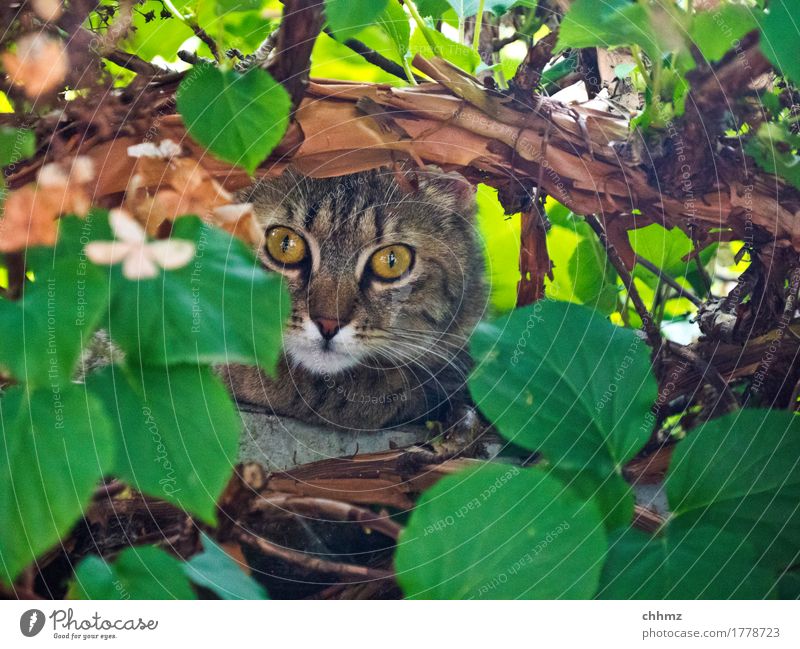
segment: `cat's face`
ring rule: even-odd
[[[450,363],[465,346],[469,335],[487,303],[482,281],[483,264],[473,225],[474,199],[470,187],[451,176],[422,179],[417,190],[402,189],[391,172],[382,171],[318,180],[291,174],[257,184],[246,198],[252,202],[265,239],[258,252],[267,268],[285,275],[292,297],[292,313],[284,338],[284,350],[291,362],[319,375],[334,374],[360,366],[384,368],[412,364],[434,367]]]

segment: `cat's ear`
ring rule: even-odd
[[[418,184],[417,191],[421,194],[425,201],[435,204],[464,216],[472,216],[476,210],[475,195],[475,187],[461,175],[455,172],[445,173],[440,170],[424,169],[416,173]]]

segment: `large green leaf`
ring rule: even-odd
[[[131,12],[132,28],[125,45],[135,54],[148,61],[160,56],[168,61],[176,61],[177,53],[183,43],[195,36],[193,30],[184,22],[168,12],[164,12],[164,4],[158,0],[147,0],[139,5]],[[173,2],[173,6],[180,10],[186,5],[188,0]]]
[[[553,476],[537,468],[525,469],[488,463],[474,470],[446,477],[424,493],[400,539],[395,561],[397,578],[406,596],[419,599],[566,599],[591,597],[596,590],[607,541],[595,503],[579,498]]]
[[[692,432],[688,438],[678,444],[665,482],[672,515],[686,525],[700,524],[726,530],[753,549],[757,560],[782,568],[797,560],[800,549],[800,420],[790,412],[754,410],[747,409],[710,421]]]
[[[330,29],[338,39],[345,40],[356,35],[362,30],[374,23],[383,12],[387,4],[387,0],[325,0],[325,13],[328,25]]]
[[[663,51],[662,42],[663,34],[670,26],[661,21],[657,30],[653,25],[647,8],[641,3],[624,0],[575,0],[570,6],[559,27],[559,35],[557,47],[559,51],[569,47],[581,48],[586,47],[598,47],[605,48],[635,44],[640,45],[654,61]]]
[[[448,3],[455,12],[458,17],[462,19],[476,15],[479,5],[479,0],[447,0]]]
[[[770,0],[766,17],[762,20],[762,31],[760,41],[760,46],[763,53],[782,75],[787,77],[796,84],[800,84],[800,58],[797,54],[800,49],[800,27],[797,22],[800,14],[800,0]]]
[[[184,570],[187,576],[196,584],[212,591],[222,599],[244,600],[267,599],[267,595],[263,587],[251,577],[244,573],[241,566],[211,539],[206,534],[202,533],[201,540],[203,548],[202,552],[192,557],[184,566]]]
[[[68,383],[73,378],[82,349],[99,324],[108,304],[107,285],[104,275],[105,271],[89,263],[82,251],[82,239],[88,241],[93,232],[96,216],[92,216],[83,221],[73,217],[61,219],[59,240],[54,248],[37,248],[27,251],[26,265],[35,273],[35,280],[26,286],[22,296],[16,302],[0,298],[0,327],[8,337],[0,349],[0,364],[8,369],[17,379],[36,386],[48,386]],[[11,335],[16,337],[12,345]]]
[[[411,34],[409,21],[407,16],[399,4],[391,0],[386,6],[383,12],[377,17],[376,21],[381,27],[390,37],[395,47],[397,55],[401,60],[405,58],[409,51],[410,34]]]
[[[507,218],[497,196],[497,190],[481,183],[477,188],[476,199],[478,209],[476,218],[486,262],[486,279],[490,289],[492,305],[497,312],[507,312],[515,307],[517,299],[517,289],[520,278],[519,263],[520,233],[521,218],[519,213]]]
[[[196,599],[196,595],[184,573],[182,562],[160,549],[150,546],[125,548],[111,564],[96,556],[88,556],[76,568],[74,579],[70,586],[69,595],[71,599],[111,600],[167,600],[176,599],[185,600]]]
[[[575,248],[569,261],[568,268],[570,274],[573,279],[573,294],[581,303],[596,309],[604,314],[609,314],[616,310],[618,292],[616,280],[618,276],[610,264],[604,250],[595,236],[587,236],[581,240]]]
[[[720,59],[731,49],[736,41],[758,26],[758,15],[756,9],[742,5],[732,4],[721,4],[720,6],[698,12],[693,16],[690,31],[690,35],[694,44],[709,61],[716,61]]]
[[[90,392],[101,397],[110,417],[114,421],[117,440],[114,473],[143,493],[169,501],[211,523],[215,521],[216,501],[229,480],[236,457],[241,423],[229,396],[221,382],[209,368],[185,365],[164,367],[145,366],[140,370],[124,367],[112,366],[89,376],[86,381]]]
[[[623,465],[639,451],[650,436],[652,425],[650,409],[656,398],[657,388],[651,373],[648,349],[644,341],[635,332],[611,325],[600,313],[571,303],[541,302],[494,321],[480,324],[472,339],[472,352],[477,365],[469,380],[470,390],[478,406],[498,428],[502,435],[514,443],[532,450],[540,450],[559,468],[577,472],[589,468],[598,476],[621,472]]]
[[[79,385],[56,386],[31,391],[23,386],[8,389],[0,399],[0,426],[3,432],[0,447],[0,580],[8,583],[39,555],[57,543],[79,519],[99,480],[110,471],[113,454],[113,439],[110,422],[98,401]]]
[[[29,130],[0,126],[0,167],[5,167],[30,157],[34,154],[36,145],[34,133]]]
[[[601,514],[603,524],[607,531],[611,531],[631,524],[634,512],[634,494],[632,489],[620,475],[610,474],[603,476],[596,475],[593,471],[587,470],[578,473],[553,469],[553,474],[562,481],[566,487],[585,499],[594,501]]]
[[[448,0],[417,0],[415,4],[421,16],[440,18],[450,7]]]
[[[426,58],[430,58],[439,54],[455,65],[468,72],[473,73],[480,62],[480,57],[477,51],[467,46],[452,40],[437,30],[427,27],[420,27],[415,30],[410,39],[411,53],[419,53]],[[432,40],[436,47],[436,52],[427,40]]]
[[[706,286],[698,273],[696,261],[688,256],[694,252],[695,246],[691,239],[680,228],[667,229],[658,224],[651,224],[642,228],[637,228],[628,232],[628,237],[632,247],[637,254],[674,278],[685,278],[697,292],[706,292]],[[645,282],[654,290],[658,282],[658,276],[638,263],[634,270],[634,277]],[[699,254],[700,264],[708,264],[717,249],[715,244],[706,246]]]
[[[221,159],[244,168],[251,174],[281,140],[286,130],[291,103],[287,92],[266,71],[257,68],[242,74],[232,71],[224,71],[206,64],[196,66],[181,83],[176,96],[178,109],[191,136]]]
[[[670,527],[655,538],[630,527],[609,540],[609,553],[603,572],[599,597],[606,599],[760,599],[768,596],[774,587],[774,578],[769,572],[754,565],[755,558],[741,538],[707,526],[700,526],[693,529],[678,529]]]
[[[111,336],[127,353],[147,364],[208,363],[236,362],[254,364],[271,371],[279,355],[283,325],[290,312],[290,302],[279,275],[266,273],[249,248],[223,231],[203,223],[195,217],[183,217],[174,224],[173,238],[195,242],[196,258],[183,268],[163,271],[155,278],[133,281],[125,278],[119,265],[111,268],[112,308],[108,318],[108,329]]]

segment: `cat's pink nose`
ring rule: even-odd
[[[338,319],[322,317],[314,319],[314,321],[324,339],[327,340],[331,340],[336,334],[340,328]]]

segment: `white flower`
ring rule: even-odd
[[[181,146],[170,139],[165,139],[157,144],[150,142],[145,142],[138,144],[129,146],[127,150],[128,156],[134,158],[145,158],[170,159],[180,155],[182,151]]]
[[[85,251],[88,259],[97,265],[110,265],[123,262],[123,275],[129,279],[145,279],[157,276],[159,267],[168,270],[185,266],[195,256],[195,246],[193,242],[179,239],[160,240],[148,242],[144,229],[124,210],[117,209],[111,211],[109,220],[116,239],[112,241],[96,241],[86,244]]]

